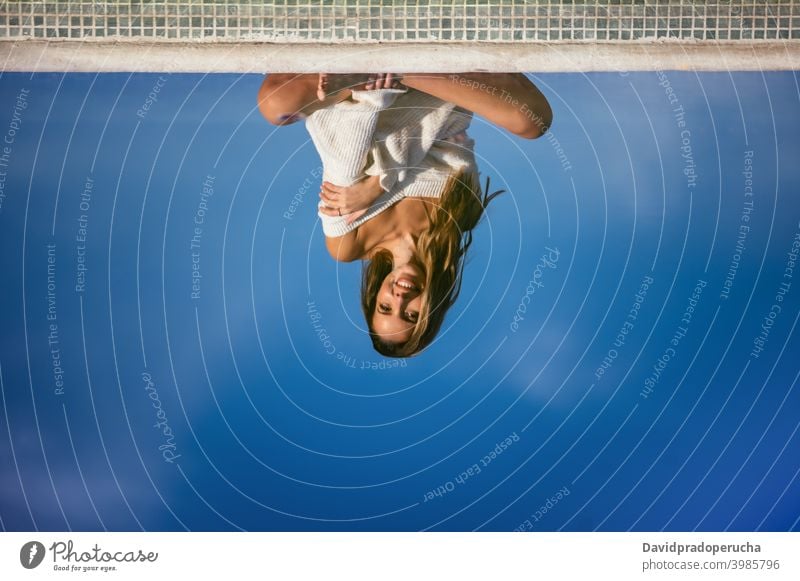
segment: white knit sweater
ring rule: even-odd
[[[356,228],[405,197],[439,197],[449,176],[460,169],[477,172],[474,154],[474,141],[465,134],[473,116],[470,111],[422,92],[411,89],[382,89],[369,91],[352,91],[352,99],[315,112],[306,119],[306,126],[322,160],[323,179],[339,186],[350,185],[367,176],[379,176],[383,192],[363,216],[348,224],[345,217],[331,217],[319,213],[325,235],[329,237],[339,237]]]

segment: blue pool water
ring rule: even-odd
[[[554,109],[551,134],[535,141],[519,140],[477,118],[471,127],[482,173],[508,192],[494,202],[475,234],[461,297],[448,315],[439,338],[422,356],[399,362],[378,357],[365,337],[357,292],[361,267],[329,260],[316,214],[320,162],[302,125],[274,128],[254,108],[259,75],[3,74],[0,80],[0,242],[3,248],[0,314],[0,517],[6,530],[675,530],[797,530],[800,517],[800,398],[798,352],[800,209],[800,93],[795,73],[668,73],[534,74]]]

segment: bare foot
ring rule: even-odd
[[[375,76],[374,81],[370,81],[365,85],[364,90],[366,90],[396,88],[402,88],[402,75],[394,73],[382,73]]]
[[[344,90],[350,90],[362,87],[371,80],[370,75],[364,74],[334,74],[320,73],[317,94],[318,99],[322,101],[339,93]]]
[[[323,101],[345,90],[368,90],[388,88],[400,88],[401,84],[402,76],[390,73],[372,74],[334,74],[320,73],[317,94],[318,100]]]

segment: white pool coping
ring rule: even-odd
[[[115,41],[79,40],[25,40],[0,40],[0,61],[3,71],[50,72],[210,72],[214,73],[277,72],[360,72],[370,71],[457,72],[497,71],[510,72],[570,72],[660,70],[726,71],[735,70],[800,70],[800,40],[765,41],[702,41],[690,40],[517,43],[360,43],[356,44],[268,43],[219,41],[215,42],[150,41],[133,39]]]

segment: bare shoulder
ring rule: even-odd
[[[357,236],[358,228],[340,237],[326,237],[325,239],[327,250],[333,259],[340,262],[351,262],[360,259],[363,254],[363,250]]]

